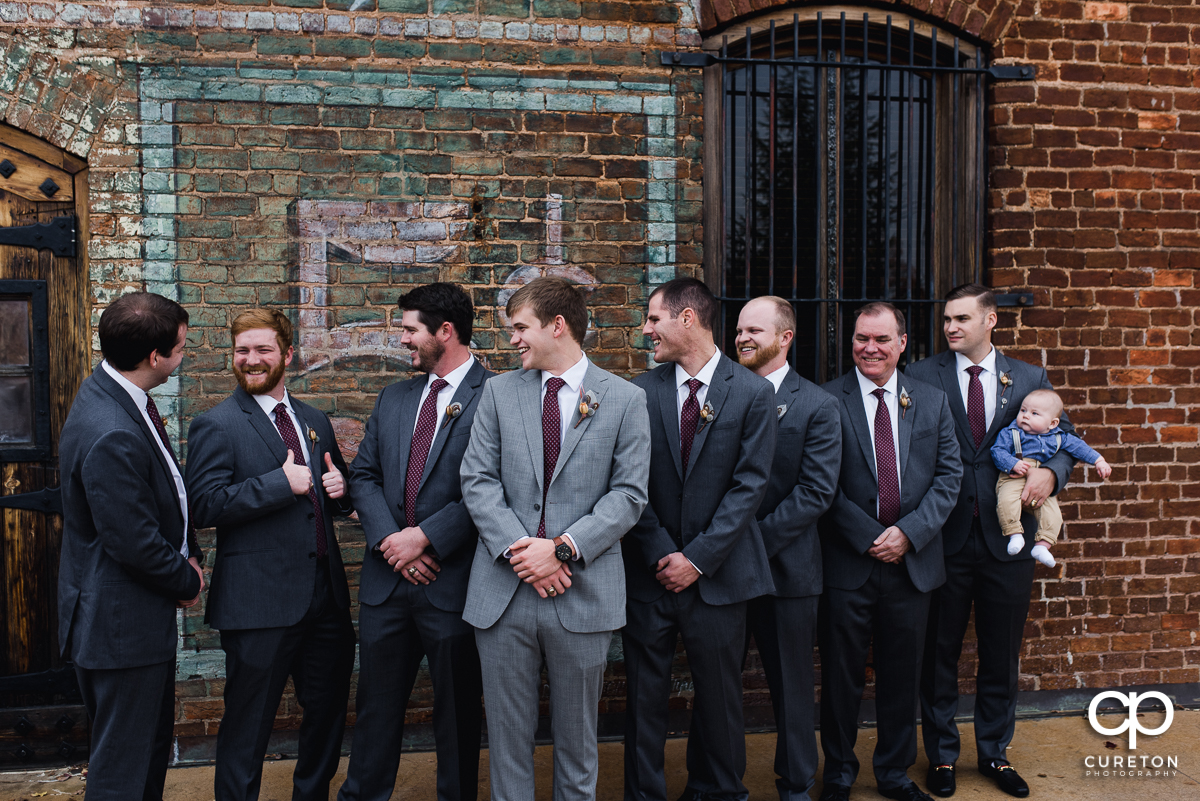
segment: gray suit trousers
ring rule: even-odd
[[[553,599],[542,599],[530,584],[521,583],[501,618],[488,629],[475,629],[481,664],[491,667],[483,671],[483,687],[487,721],[492,801],[529,801],[535,797],[534,765],[532,747],[538,723],[540,679],[543,663],[547,667],[551,692],[550,707],[554,746],[554,801],[591,801],[595,796],[598,774],[597,713],[612,632],[577,633],[566,630],[560,622]]]

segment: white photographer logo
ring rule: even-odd
[[[1102,734],[1115,736],[1129,730],[1129,748],[1135,751],[1137,734],[1140,733],[1153,736],[1161,734],[1168,730],[1173,721],[1174,710],[1172,701],[1163,693],[1156,691],[1150,691],[1140,694],[1133,692],[1126,694],[1112,690],[1101,693],[1094,697],[1088,709],[1089,722],[1095,731]],[[1097,719],[1097,709],[1100,702],[1108,698],[1116,699],[1128,708],[1128,718],[1117,727],[1112,729],[1103,728]],[[1162,703],[1165,711],[1165,718],[1161,725],[1154,729],[1144,728],[1137,717],[1137,710],[1142,700],[1149,698],[1157,699]]]

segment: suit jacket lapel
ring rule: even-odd
[[[683,474],[680,452],[680,417],[677,398],[677,387],[674,381],[675,367],[672,363],[661,371],[658,392],[659,410],[677,474],[682,480]]]
[[[722,354],[715,369],[711,383],[707,390],[704,403],[701,408],[706,405],[710,406],[716,414],[718,419],[726,397],[729,391],[729,384],[734,376],[733,364],[731,360]],[[697,464],[713,422],[705,424],[702,419],[698,425],[689,457],[690,461],[688,469]]]
[[[1013,396],[1008,395],[1000,377],[1010,372],[1011,366],[1008,359],[998,349],[996,350],[995,367],[997,372],[996,385],[996,404],[992,423],[983,441],[982,448],[990,448],[989,443],[994,441],[995,437],[1004,426],[1004,420],[1007,409],[1007,404]]]
[[[282,465],[287,458],[288,449],[285,445],[280,434],[268,416],[250,395],[239,387],[234,392],[234,397],[236,401],[249,418],[251,425],[263,440],[272,454],[278,461]]]
[[[541,422],[542,399],[541,394],[541,370],[530,370],[524,373],[522,383],[518,393],[520,410],[525,429],[528,449],[538,487],[544,491],[544,465],[543,436]]]
[[[904,475],[909,452],[914,420],[916,415],[921,414],[917,407],[916,398],[909,393],[910,398],[913,402],[910,408],[906,410],[898,405],[898,433],[900,476]],[[906,391],[904,376],[901,372],[897,370],[897,381],[898,393],[902,389]],[[908,414],[913,414],[913,417],[908,417]]]
[[[799,393],[800,383],[798,374],[793,370],[789,368],[776,394],[776,406],[778,415],[778,407],[782,406],[786,407],[782,416],[779,416],[779,421],[791,413],[796,404],[796,397]]]
[[[846,406],[856,438],[866,461],[871,470],[873,478],[878,483],[877,471],[874,455],[873,443],[866,415],[865,406],[859,386],[856,372],[852,369],[844,378],[843,385],[843,402]]]
[[[389,453],[395,454],[392,468],[401,478],[401,486],[406,486],[407,478],[407,467],[413,434],[421,400],[421,393],[425,385],[421,380],[407,382],[398,400],[398,406],[396,415],[386,415],[382,441],[387,444]]]
[[[595,395],[599,405],[593,417],[581,420],[581,415],[577,407],[570,418],[557,464],[551,478],[551,483],[557,478],[564,465],[595,417],[603,413],[602,401],[607,388],[607,376],[590,362],[580,389],[585,395],[590,389]]]
[[[433,441],[426,459],[420,485],[421,487],[428,478],[448,437],[453,433],[455,424],[463,415],[446,419],[444,410],[440,410]],[[472,357],[474,363],[452,396],[451,403],[457,402],[465,410],[478,392],[482,381],[484,369],[480,362]]]

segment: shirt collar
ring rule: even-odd
[[[789,368],[787,364],[786,364],[766,376],[766,379],[771,382],[774,387],[776,392],[778,392],[786,375]]]
[[[978,366],[983,368],[984,372],[994,375],[996,374],[996,349],[992,346],[989,352],[979,363]],[[957,371],[962,372],[974,364],[963,353],[956,352],[955,355]]]
[[[146,408],[148,395],[145,391],[130,381],[124,376],[114,367],[105,360],[101,363],[105,370],[130,396],[139,410]]]
[[[294,415],[295,412],[290,402],[290,397],[285,388],[282,401],[278,401],[268,394],[253,394],[251,396],[264,412],[268,414],[268,417],[273,413],[277,404],[281,402],[284,404],[288,411]]]
[[[864,397],[869,396],[879,387],[872,381],[866,378],[859,370],[856,365],[855,370],[861,392]],[[887,393],[893,396],[897,394],[898,375],[899,371],[895,370],[883,387]]]
[[[675,377],[677,388],[684,385],[687,381],[693,378],[699,379],[704,386],[711,386],[712,380],[721,357],[721,351],[717,348],[712,356],[698,372],[696,376],[690,376],[680,364],[676,363]]]
[[[579,361],[569,368],[560,376],[574,394],[578,392],[587,372],[589,363],[587,359],[586,355],[582,355]],[[541,386],[544,391],[547,381],[554,376],[548,371],[543,370],[541,373]]]
[[[466,361],[443,377],[430,373],[428,377],[427,387],[439,378],[447,382],[450,388],[454,391],[460,385],[475,362],[474,356],[470,356]]]

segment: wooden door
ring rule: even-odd
[[[75,691],[73,673],[59,655],[57,617],[57,572],[62,533],[61,508],[58,503],[58,437],[75,393],[91,365],[86,258],[86,163],[12,128],[0,126],[0,719],[19,709],[31,730],[32,708],[70,703]],[[38,746],[26,744],[26,762],[45,762],[54,752],[41,752]],[[6,725],[0,743],[12,737]],[[22,742],[38,740],[32,730]],[[16,753],[3,748],[3,758]]]

